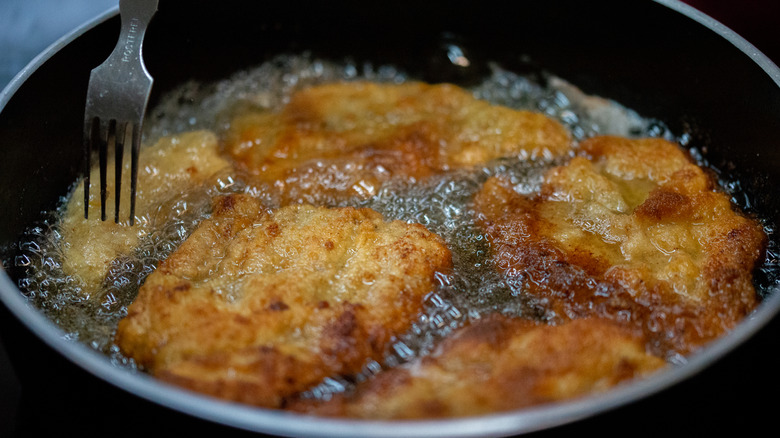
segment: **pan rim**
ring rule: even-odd
[[[686,364],[668,369],[642,380],[606,393],[551,405],[470,418],[409,421],[386,421],[325,418],[241,405],[190,392],[159,381],[145,374],[129,372],[112,364],[105,356],[78,342],[65,339],[64,332],[26,300],[3,268],[0,274],[0,300],[18,320],[51,348],[79,367],[108,383],[154,403],[207,420],[247,430],[289,436],[352,436],[356,437],[431,436],[461,437],[525,433],[562,425],[602,413],[661,391],[698,373],[746,341],[780,312],[780,286],[774,288],[761,305],[729,334],[717,340],[701,352],[689,358]],[[654,0],[659,3],[702,24],[728,41],[752,59],[780,88],[780,68],[749,42],[716,20],[678,0]],[[113,8],[96,17],[58,40],[37,56],[15,76],[0,93],[0,111],[28,78],[51,57],[81,35],[118,14],[118,8]]]

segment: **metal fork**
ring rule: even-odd
[[[88,218],[91,162],[93,150],[97,149],[100,171],[101,220],[106,221],[107,156],[110,143],[114,145],[115,167],[115,223],[119,222],[122,163],[127,132],[131,132],[131,179],[130,226],[134,224],[138,163],[143,121],[153,81],[144,64],[142,56],[142,43],[146,29],[157,9],[158,0],[120,0],[119,6],[122,25],[117,46],[104,63],[92,70],[89,81],[84,122],[84,187],[85,219]]]

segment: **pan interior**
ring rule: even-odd
[[[305,51],[318,59],[335,60],[349,59],[354,67],[392,65],[396,74],[473,86],[493,74],[490,63],[498,61],[503,68],[543,81],[545,71],[564,78],[588,92],[610,97],[646,117],[645,132],[673,136],[691,148],[702,161],[713,168],[739,205],[765,219],[768,232],[773,235],[779,202],[768,189],[779,179],[772,143],[780,128],[772,117],[780,108],[777,86],[743,55],[702,27],[692,26],[685,18],[653,4],[636,7],[648,26],[636,30],[636,23],[628,24],[610,5],[589,7],[568,5],[567,10],[538,5],[531,9],[488,2],[483,9],[496,12],[463,13],[461,4],[447,7],[434,3],[416,8],[415,18],[401,17],[398,11],[413,5],[364,7],[355,2],[344,2],[344,8],[330,8],[292,3],[286,6],[270,5],[261,15],[276,18],[266,23],[255,14],[210,20],[195,7],[186,12],[164,4],[147,42],[149,68],[158,80],[152,105],[161,109],[175,87],[191,78],[206,83],[269,60],[286,51]],[[116,29],[116,21],[104,23],[51,58],[9,102],[0,117],[0,129],[10,146],[11,161],[21,165],[3,172],[3,202],[19,213],[3,220],[4,265],[14,281],[22,280],[20,261],[32,248],[19,244],[21,236],[39,233],[52,222],[40,212],[54,210],[78,174],[80,114],[66,114],[63,122],[56,122],[64,108],[77,108],[84,99],[77,93],[45,85],[56,77],[55,83],[81,83],[82,70],[62,68],[66,64],[97,64],[75,53],[85,47],[101,47],[99,40]],[[757,281],[766,295],[777,289],[776,244],[773,240]],[[714,51],[745,67],[729,75],[699,75]],[[205,27],[208,20],[213,28],[240,29],[238,37],[192,35],[188,29]],[[460,48],[474,64],[467,70],[455,68],[445,59],[452,46]],[[25,148],[37,148],[35,155],[73,164],[56,168],[29,158]],[[615,25],[610,31],[595,25],[584,33],[573,24],[599,20]],[[38,116],[53,120],[47,132],[31,129]],[[30,187],[23,175],[40,175],[41,187]],[[537,23],[536,16],[553,16],[555,25]],[[313,9],[305,18],[295,12],[295,6]],[[397,27],[402,22],[416,33],[398,32]],[[382,24],[368,18],[376,14],[387,18]],[[741,93],[759,96],[747,103]],[[173,65],[195,65],[203,68],[185,69]],[[713,103],[712,89],[722,90]],[[730,107],[734,111],[718,111],[713,107]],[[54,98],[56,105],[39,105]],[[20,191],[29,202],[19,203]],[[695,48],[695,57],[682,54]],[[421,47],[411,53],[403,47]],[[672,43],[685,46],[671,50]],[[614,38],[621,33],[632,38]]]

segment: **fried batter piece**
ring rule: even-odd
[[[90,213],[88,221],[84,219],[83,183],[76,188],[67,205],[61,224],[63,236],[63,269],[69,275],[80,278],[83,284],[82,292],[88,296],[98,291],[114,261],[135,249],[140,239],[151,232],[156,222],[162,222],[171,209],[171,204],[182,199],[182,194],[202,185],[211,185],[225,172],[231,168],[231,164],[219,155],[216,135],[209,131],[196,131],[162,138],[156,144],[144,148],[139,157],[138,188],[136,199],[136,219],[134,227],[128,226],[129,196],[123,196],[120,208],[122,215],[118,224],[111,219],[102,221],[100,215],[100,195],[95,183],[99,180],[98,167],[92,169],[90,178],[93,184],[89,200]],[[122,187],[130,187],[130,160],[126,158],[123,162],[124,166]],[[107,193],[114,194],[114,184],[113,163],[108,163]],[[108,214],[113,216],[113,199],[109,198]]]
[[[190,237],[148,277],[118,328],[115,339],[122,352],[135,359],[140,366],[161,379],[200,392],[235,401],[273,408],[282,406],[284,399],[321,381],[324,377],[358,372],[368,359],[380,359],[390,338],[406,330],[421,311],[424,296],[434,288],[434,272],[451,269],[451,254],[440,238],[422,226],[399,221],[385,222],[379,213],[369,209],[315,207],[297,204],[269,212],[256,199],[243,194],[216,198],[212,217],[203,221]]]
[[[365,198],[377,193],[382,184],[392,179],[410,181],[419,180],[442,171],[484,164],[499,157],[516,156],[527,158],[559,157],[571,151],[569,133],[561,124],[541,114],[515,110],[478,100],[464,90],[453,85],[432,85],[416,82],[385,84],[366,82],[345,82],[316,86],[298,91],[280,112],[252,111],[235,118],[225,136],[225,148],[243,170],[247,171],[259,181],[277,189],[287,202],[301,198],[313,202],[357,196]]]
[[[752,271],[763,250],[766,237],[759,223],[733,210],[728,196],[716,189],[713,179],[691,161],[677,145],[661,139],[631,139],[605,136],[584,141],[581,145],[581,155],[547,173],[538,196],[519,195],[507,181],[497,178],[489,179],[475,199],[478,219],[492,245],[494,261],[498,269],[520,284],[563,320],[594,315],[611,318],[641,328],[652,342],[652,348],[659,353],[688,353],[732,328],[757,305],[758,299],[752,283]]]
[[[411,363],[381,373],[361,384],[352,392],[337,394],[327,402],[305,399],[291,404],[290,409],[319,415],[379,419],[415,419],[470,416],[488,414],[570,399],[607,390],[632,379],[644,377],[664,366],[664,360],[646,353],[640,336],[626,327],[604,319],[580,319],[558,326],[546,325],[531,321],[494,314],[457,331],[443,341],[433,353]]]

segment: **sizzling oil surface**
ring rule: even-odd
[[[455,269],[450,275],[438,275],[438,288],[427,297],[425,310],[409,332],[392,345],[384,364],[366,363],[365,376],[374,373],[384,366],[399,363],[430,350],[436,341],[469,318],[492,312],[538,318],[548,317],[534,301],[524,294],[523,286],[502,278],[490,264],[485,236],[476,226],[468,203],[486,179],[497,174],[508,175],[518,193],[529,194],[538,190],[544,171],[556,163],[544,160],[532,161],[507,158],[472,171],[453,171],[413,184],[398,183],[383,186],[376,195],[365,200],[343,201],[329,203],[373,208],[388,218],[420,223],[443,238],[452,250]],[[271,208],[279,202],[261,188],[247,185],[239,173],[219,176],[214,182],[168,200],[165,214],[161,217],[142,217],[138,222],[151,224],[130,254],[113,261],[99,293],[84,294],[83,283],[63,270],[66,241],[56,219],[49,225],[32,228],[15,263],[30,274],[19,282],[24,293],[72,338],[105,353],[116,363],[131,367],[136,366],[121,354],[112,341],[117,322],[124,316],[138,289],[157,264],[180,245],[208,212],[209,198],[218,193],[247,192],[258,197]],[[397,83],[410,79],[405,73],[393,67],[319,61],[306,56],[284,56],[216,84],[189,83],[174,92],[148,116],[145,144],[151,145],[164,136],[200,129],[222,132],[226,127],[231,114],[247,106],[274,109],[284,106],[292,92],[303,87],[332,81],[361,79]],[[563,123],[577,140],[598,134],[674,137],[660,123],[645,119],[613,102],[585,95],[560,79],[551,78],[545,86],[495,66],[492,75],[470,90],[478,98],[513,108],[539,111]],[[777,248],[772,242],[761,270],[766,287],[776,282],[778,269]],[[328,379],[311,393],[318,397],[342,389],[346,382]],[[733,184],[724,186],[738,197],[739,187]]]

